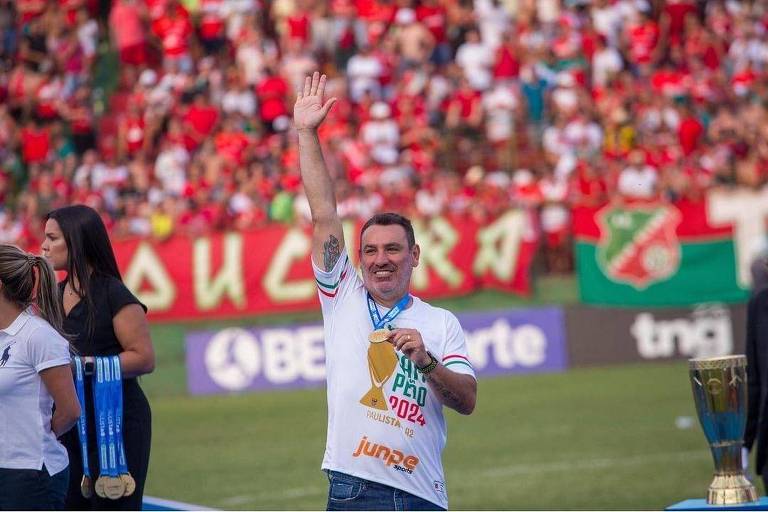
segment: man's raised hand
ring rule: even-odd
[[[324,91],[326,83],[326,75],[321,75],[317,71],[311,77],[306,76],[303,90],[298,91],[296,102],[294,106],[294,125],[297,130],[315,129],[321,124],[336,101],[336,98],[330,98],[323,104]]]

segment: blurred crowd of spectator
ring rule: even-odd
[[[328,93],[340,99],[321,133],[327,163],[336,180],[339,210],[345,218],[363,219],[379,209],[395,210],[416,218],[441,214],[486,222],[515,205],[529,209],[547,250],[547,268],[567,270],[571,206],[598,205],[616,197],[628,200],[699,200],[706,189],[722,184],[759,188],[768,181],[768,36],[768,6],[765,1],[615,0],[0,0],[0,241],[35,246],[41,234],[41,216],[54,207],[79,202],[101,210],[113,235],[165,238],[174,233],[197,235],[211,230],[255,228],[270,223],[307,223],[308,207],[300,183],[296,145],[290,119],[294,94],[306,74],[318,69],[329,75]]]

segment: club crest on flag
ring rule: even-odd
[[[597,246],[596,257],[599,267],[608,278],[614,281],[631,285],[638,290],[642,290],[655,283],[666,280],[676,273],[680,265],[681,251],[676,230],[681,221],[681,216],[677,208],[665,205],[617,206],[609,205],[597,212],[595,219],[600,229],[600,238]]]

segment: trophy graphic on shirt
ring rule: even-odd
[[[398,359],[393,346],[386,342],[391,333],[385,329],[379,329],[369,334],[369,340],[370,344],[367,353],[369,372],[372,384],[370,390],[361,398],[360,403],[372,408],[382,410],[388,410],[388,408],[382,388],[385,383],[391,376],[396,368]]]
[[[758,497],[755,487],[746,477],[742,468],[742,449],[746,418],[747,391],[746,378],[746,357],[742,355],[724,357],[696,359],[689,360],[689,372],[697,413],[706,437],[709,443],[715,466],[714,478],[709,487],[706,502],[710,505],[733,505],[757,501]]]

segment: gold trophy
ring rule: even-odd
[[[387,342],[391,334],[387,329],[379,329],[369,334],[369,340],[370,344],[367,353],[369,370],[372,386],[368,392],[361,398],[360,403],[369,407],[386,411],[388,408],[382,389],[383,385],[387,381],[394,371],[397,365],[398,359],[393,346]]]
[[[742,457],[741,452],[746,421],[747,390],[746,375],[746,357],[742,355],[696,359],[689,360],[689,373],[698,417],[710,446],[715,466],[714,478],[708,489],[707,503],[711,505],[732,505],[757,501],[758,497],[755,487],[746,477],[742,468]]]

